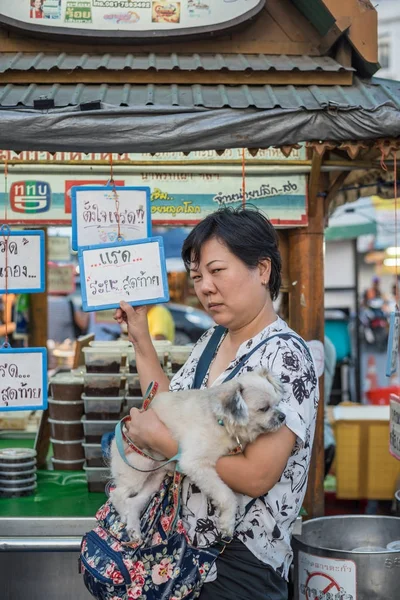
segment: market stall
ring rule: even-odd
[[[350,18],[344,2],[285,2],[271,1],[259,3],[262,12],[255,12],[243,30],[206,40],[194,39],[181,46],[174,40],[157,46],[141,38],[140,54],[131,54],[132,46],[115,47],[108,36],[100,55],[89,34],[82,42],[82,22],[74,33],[80,43],[69,46],[63,31],[57,31],[59,41],[36,41],[21,33],[18,15],[9,15],[0,21],[14,32],[0,31],[0,48],[3,74],[0,89],[1,121],[0,142],[10,178],[52,177],[57,170],[79,181],[109,178],[111,164],[117,177],[133,177],[135,185],[149,174],[167,174],[161,181],[171,187],[179,172],[187,177],[184,193],[161,188],[160,178],[152,177],[149,184],[156,195],[152,201],[154,223],[170,226],[180,214],[183,224],[192,225],[218,205],[254,203],[267,213],[274,211],[274,221],[279,229],[284,268],[283,291],[290,325],[307,340],[324,340],[323,282],[323,249],[325,220],[330,203],[353,169],[377,168],[383,157],[391,168],[400,133],[399,83],[368,79],[376,70],[376,12],[355,2]],[[323,404],[321,400],[305,507],[310,517],[323,515]],[[32,297],[30,346],[46,345],[47,294],[39,293]],[[216,185],[196,204],[196,175],[204,180],[217,174]],[[42,213],[27,218],[37,226],[51,223],[50,204]],[[27,216],[9,214],[10,223],[26,224]],[[71,518],[84,517],[77,502],[71,508]],[[234,189],[226,191],[228,177],[236,177]],[[29,22],[29,31],[35,36],[35,23]],[[255,187],[248,184],[252,177],[259,178]],[[159,153],[156,159],[139,153]],[[98,153],[88,159],[79,153]],[[84,29],[95,29],[86,21]],[[8,151],[25,152],[17,156]]]

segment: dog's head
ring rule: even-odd
[[[266,370],[262,370],[249,373],[241,376],[213,389],[217,397],[214,401],[214,411],[217,417],[222,420],[225,427],[231,436],[238,436],[243,443],[248,443],[254,440],[262,433],[273,432],[280,428],[285,420],[285,414],[275,407],[282,397],[282,390],[278,381]]]

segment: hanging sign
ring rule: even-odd
[[[52,295],[65,295],[72,294],[75,290],[75,269],[74,265],[59,265],[52,263],[48,263],[48,293]]]
[[[225,33],[257,17],[265,5],[265,0],[78,0],[37,0],[13,2],[6,0],[0,0],[0,23],[11,28],[39,34],[43,37],[53,38],[57,35],[68,41],[95,39],[125,40],[136,43],[155,39],[169,41],[173,39],[215,36],[218,32]]]
[[[356,563],[352,560],[331,558],[313,555],[300,551],[298,555],[298,596],[299,600],[313,600],[316,598],[328,598],[328,593],[330,598],[351,599],[356,600],[357,594]]]
[[[47,350],[44,348],[19,348],[15,349],[9,347],[5,348],[0,348],[0,411],[37,410],[43,410],[47,408]]]
[[[398,354],[399,350],[400,322],[400,313],[397,309],[390,314],[390,322],[388,344],[387,352],[386,369],[386,376],[390,377],[396,372],[398,364],[399,356]]]
[[[120,187],[114,188],[109,186],[101,187],[72,187],[72,246],[74,250],[84,247],[113,243],[118,241],[118,235],[120,231],[121,241],[125,241],[148,238],[151,234],[150,197],[150,187]]]
[[[394,394],[393,393],[390,397],[390,452],[394,457],[400,460],[400,397]]]
[[[3,226],[0,230],[0,293],[8,292],[17,293],[28,293],[43,292],[45,289],[45,262],[44,235],[44,231],[10,231],[7,226]]]
[[[71,257],[71,251],[70,236],[49,236],[47,240],[48,244],[48,260],[56,262],[66,262],[70,261]]]
[[[162,238],[155,237],[149,239],[95,247],[91,248],[82,248],[79,252],[79,259],[83,310],[88,311],[118,308],[122,299],[132,305],[154,304],[169,301],[169,295],[165,258]]]

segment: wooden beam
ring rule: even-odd
[[[348,170],[343,172],[339,173],[334,181],[330,186],[329,191],[324,199],[324,211],[327,219],[329,212],[329,208],[332,201],[344,183],[349,174]]]
[[[318,194],[329,186],[326,174],[321,174],[321,167],[323,158],[314,152],[312,160],[313,166],[309,182],[308,213],[309,223],[307,228],[294,229],[289,231],[289,246],[290,296],[289,303],[290,325],[296,331],[307,341],[314,339],[324,342],[324,264],[323,255],[324,233],[324,204]],[[324,514],[324,491],[323,487],[324,473],[324,442],[323,438],[324,422],[323,378],[320,378],[320,399],[317,418],[317,422],[307,491],[304,504],[310,519]]]
[[[350,17],[341,17],[330,29],[326,35],[322,39],[319,45],[319,48],[321,55],[326,55],[343,34],[347,31],[351,24],[351,20]]]
[[[168,85],[174,84],[191,85],[197,84],[208,85],[224,84],[233,85],[352,85],[352,72],[342,71],[333,72],[319,71],[248,71],[240,72],[212,71],[159,71],[151,70],[147,71],[125,70],[116,71],[103,69],[88,71],[79,69],[71,71],[54,70],[50,71],[7,71],[1,75],[1,84],[37,84],[76,84],[80,83],[91,84],[105,84],[122,85],[126,84],[145,85],[149,84]]]

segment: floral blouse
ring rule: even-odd
[[[246,515],[245,507],[252,499],[238,493],[239,510],[237,516],[236,535],[259,560],[272,567],[286,580],[292,559],[291,538],[292,529],[300,510],[305,494],[316,420],[316,416],[319,397],[315,365],[311,356],[300,342],[286,334],[296,335],[282,319],[278,319],[239,347],[236,357],[227,368],[215,381],[212,386],[221,384],[244,355],[263,340],[278,333],[283,335],[273,338],[255,352],[243,366],[238,375],[261,368],[266,368],[281,381],[284,393],[278,408],[286,414],[286,426],[296,434],[296,444],[278,483],[266,494],[255,501]],[[209,546],[219,537],[217,515],[212,503],[189,479],[184,478],[182,494],[183,518],[190,537],[196,546]],[[191,389],[198,361],[213,332],[213,327],[203,335],[194,347],[188,361],[173,378],[170,384],[170,391]],[[201,387],[207,387],[208,372]]]

